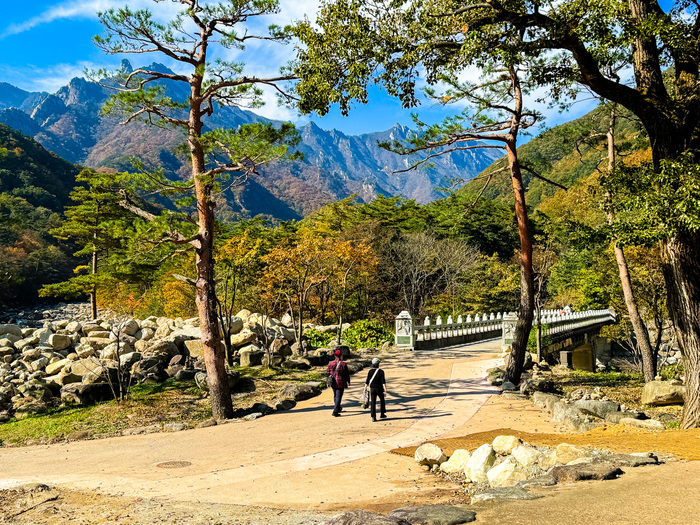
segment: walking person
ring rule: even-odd
[[[350,383],[350,376],[347,364],[344,362],[341,350],[335,350],[335,360],[329,363],[326,374],[328,376],[327,383],[332,389],[334,393],[334,407],[332,415],[335,417],[339,417],[342,410],[341,402],[344,390]]]
[[[369,371],[367,376],[365,388],[370,389],[371,416],[373,422],[376,422],[376,405],[377,397],[379,397],[380,403],[380,418],[387,418],[385,405],[386,383],[385,374],[383,370],[379,368],[380,361],[377,357],[372,360],[372,367]]]

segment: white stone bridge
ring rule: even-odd
[[[395,344],[399,347],[415,349],[425,349],[440,348],[489,339],[501,338],[503,346],[507,346],[512,343],[518,316],[514,313],[480,314],[463,316],[459,315],[455,321],[451,315],[444,322],[440,315],[432,323],[428,316],[418,325],[407,311],[402,311],[396,319]],[[593,370],[597,357],[609,354],[610,342],[598,336],[602,327],[617,322],[616,314],[610,309],[574,312],[567,310],[543,310],[541,314],[543,350],[544,355],[559,353],[555,357],[568,366],[580,369]],[[535,330],[538,323],[536,319],[532,324]]]

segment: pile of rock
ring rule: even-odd
[[[531,446],[513,435],[499,435],[490,443],[486,443],[472,451],[457,449],[449,458],[436,444],[426,443],[416,449],[414,459],[427,469],[444,473],[459,481],[476,484],[478,493],[472,499],[472,503],[500,497],[526,499],[533,497],[525,489],[531,486],[550,486],[558,483],[591,479],[611,479],[623,473],[622,468],[658,464],[658,458],[652,453],[630,454],[615,454],[605,450],[582,447],[562,443],[554,448]]]
[[[31,328],[16,324],[0,324],[0,423],[13,416],[18,418],[45,411],[47,407],[65,401],[85,404],[113,398],[125,377],[132,384],[145,381],[158,382],[174,377],[181,380],[194,378],[204,391],[207,386],[199,319],[171,319],[163,317],[150,317],[146,319],[92,320],[65,319],[44,322],[42,328]],[[345,345],[313,350],[305,341],[300,345],[296,342],[291,317],[286,316],[279,320],[242,309],[227,325],[234,362],[242,367],[270,365],[294,369],[306,369],[327,364],[339,348],[347,358],[351,350]],[[366,361],[349,362],[352,374],[368,365]],[[240,376],[236,371],[229,371],[229,384],[233,387]]]

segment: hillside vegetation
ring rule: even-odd
[[[63,207],[70,202],[69,194],[73,187],[79,168],[46,150],[34,140],[4,125],[0,125],[0,306],[30,302],[36,299],[36,291],[41,284],[61,281],[69,275],[72,269],[71,247],[58,241],[50,235],[49,230],[61,224]]]

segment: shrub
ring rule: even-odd
[[[322,332],[315,329],[311,328],[304,331],[304,335],[309,343],[316,348],[324,347],[328,345],[336,336],[336,332]]]
[[[394,334],[378,321],[367,319],[363,319],[355,323],[343,333],[343,338],[351,345],[357,348],[368,347],[380,347],[386,341],[391,341]]]

